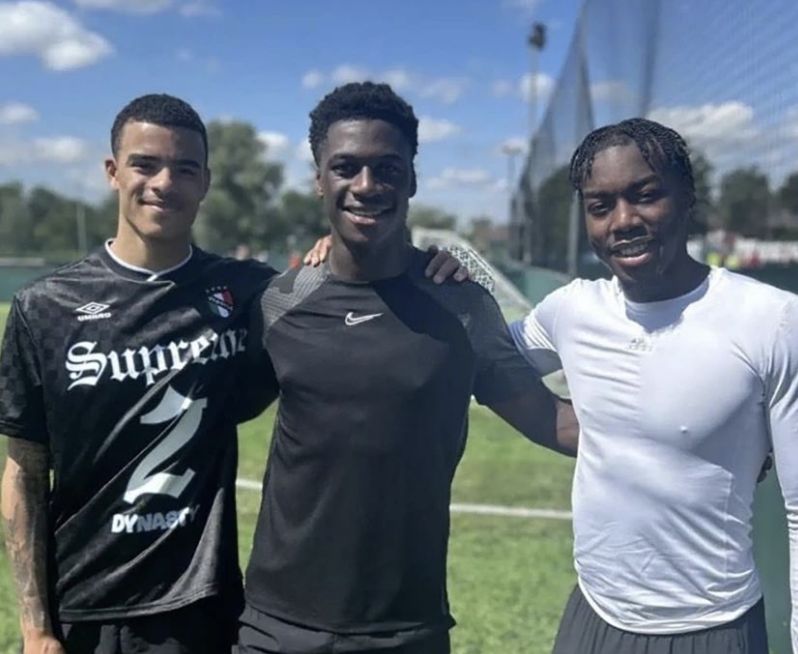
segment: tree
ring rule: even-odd
[[[288,190],[282,194],[279,212],[280,216],[280,223],[284,225],[286,234],[291,234],[296,240],[296,247],[303,249],[320,237],[328,233],[330,228],[324,213],[321,201],[312,193],[305,193],[295,190]]]
[[[798,216],[798,172],[794,172],[785,179],[779,191],[780,206],[795,216]]]
[[[694,152],[690,157],[692,166],[695,189],[695,197],[696,201],[692,215],[692,219],[689,228],[690,233],[697,234],[705,234],[709,225],[709,219],[714,207],[711,191],[711,179],[713,167],[707,158],[700,152]]]
[[[17,256],[27,254],[34,242],[28,216],[28,210],[22,184],[17,181],[0,185],[0,245],[0,252],[4,255]]]
[[[566,269],[569,237],[570,214],[574,197],[574,191],[569,179],[569,166],[562,166],[553,172],[541,185],[538,192],[538,214],[540,222],[539,228],[536,233],[540,241],[535,248],[537,254],[535,262],[547,267],[561,269]],[[582,220],[579,220],[580,229],[584,229]]]
[[[273,241],[284,238],[275,205],[275,200],[283,179],[282,164],[265,160],[266,146],[258,139],[254,127],[248,123],[211,121],[208,125],[209,162],[212,173],[211,187],[201,209],[197,224],[197,240],[201,245],[217,251],[229,251],[243,243],[254,249],[268,248]]]
[[[414,204],[410,209],[408,216],[408,226],[412,228],[417,227],[433,229],[456,230],[457,220],[456,216],[436,207]]]
[[[767,220],[771,205],[771,197],[767,176],[754,167],[736,169],[728,173],[722,178],[720,186],[719,211],[723,226],[728,230],[749,237],[764,237],[767,232]]]

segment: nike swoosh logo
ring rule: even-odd
[[[368,321],[374,319],[383,315],[383,313],[368,314],[360,316],[355,316],[353,312],[348,312],[345,318],[345,324],[348,326],[352,326],[360,324]]]

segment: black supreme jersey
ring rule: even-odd
[[[452,625],[446,590],[446,566],[451,482],[465,444],[468,408],[472,393],[483,405],[511,399],[539,384],[538,376],[517,352],[494,298],[474,283],[436,285],[423,277],[426,256],[416,251],[409,269],[398,277],[367,283],[341,281],[322,268],[295,269],[273,279],[260,299],[260,313],[253,306],[252,347],[267,353],[280,387],[280,404],[264,486],[263,499],[246,579],[247,600],[254,608],[289,623],[340,634],[362,634],[444,629]]]
[[[223,258],[195,249],[189,261],[168,273],[155,275],[121,265],[105,248],[24,288],[14,297],[0,359],[0,433],[48,445],[54,478],[50,515],[53,538],[54,592],[62,621],[134,616],[174,609],[206,596],[240,589],[236,536],[234,487],[237,457],[235,425],[238,415],[235,399],[251,391],[250,381],[241,376],[249,304],[275,271],[260,264]]]

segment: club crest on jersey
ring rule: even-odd
[[[209,305],[212,311],[218,315],[225,318],[230,316],[234,308],[234,302],[232,294],[227,287],[216,287],[208,290],[207,295]]]

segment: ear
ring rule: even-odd
[[[104,167],[106,175],[106,178],[110,186],[115,190],[119,189],[117,178],[118,169],[116,161],[113,157],[105,158]]]
[[[410,198],[414,197],[417,191],[417,180],[414,166],[411,169],[411,176],[409,193],[408,197]]]

